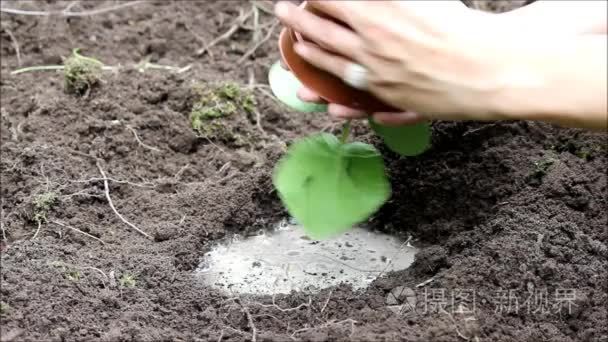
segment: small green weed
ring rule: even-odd
[[[603,149],[601,145],[593,145],[591,146],[585,146],[578,149],[575,153],[576,156],[587,161],[589,161],[593,159],[598,155],[605,154],[605,149]]]
[[[79,271],[73,270],[69,270],[64,274],[66,278],[68,280],[76,282],[80,280],[81,275]]]
[[[549,149],[558,153],[568,152],[586,161],[592,160],[598,156],[606,154],[608,151],[608,146],[605,144],[599,144],[591,142],[581,138],[561,138],[556,142],[548,147]]]
[[[136,280],[136,276],[130,273],[123,273],[119,279],[119,283],[121,287],[133,288],[135,287],[137,282]]]
[[[7,314],[9,312],[10,308],[10,307],[7,303],[3,302],[0,302],[0,314]]]
[[[557,161],[558,160],[551,156],[548,156],[544,158],[533,163],[533,168],[532,172],[530,176],[534,178],[539,179],[543,178],[548,172],[548,171],[553,164],[557,162]]]
[[[60,261],[54,261],[49,264],[52,266],[60,269],[64,278],[70,281],[76,282],[80,280],[82,275],[76,268],[76,267],[67,263]]]
[[[39,195],[35,197],[33,204],[34,204],[34,215],[33,220],[39,225],[43,224],[47,222],[47,217],[48,213],[52,207],[56,204],[57,200],[57,194],[51,191],[50,192],[46,192]]]

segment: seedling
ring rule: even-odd
[[[302,224],[308,235],[315,239],[324,239],[340,233],[365,220],[380,208],[389,199],[391,190],[381,155],[374,146],[360,142],[347,143],[350,132],[350,121],[344,125],[340,140],[332,134],[322,133],[313,135],[299,140],[289,147],[287,154],[278,162],[273,175],[273,182],[282,201],[291,215]],[[379,125],[370,119],[370,126],[384,141],[390,149],[404,156],[412,156],[420,154],[428,148],[430,141],[430,128],[427,123],[401,127],[387,127]],[[324,112],[328,108],[324,105],[304,103],[294,95],[301,86],[300,82],[277,63],[270,69],[269,82],[274,93],[280,100],[292,109],[302,112]]]
[[[349,123],[346,123],[340,140],[332,134],[323,133],[310,136],[294,143],[289,149],[286,156],[277,164],[273,180],[283,202],[292,216],[304,226],[309,236],[315,239],[322,239],[349,229],[355,224],[366,219],[378,209],[390,197],[390,185],[386,176],[381,155],[373,146],[359,142],[347,143],[349,132]]]

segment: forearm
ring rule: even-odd
[[[513,30],[518,30],[522,32],[545,32],[556,35],[563,34],[607,34],[607,20],[608,2],[601,0],[582,1],[584,0],[566,1],[540,0],[526,6],[507,12],[495,15],[498,21],[509,27]]]
[[[538,39],[521,44],[518,48],[512,45],[504,61],[505,67],[498,78],[501,85],[493,98],[491,107],[500,115],[507,118],[550,122],[564,126],[586,128],[606,132],[608,123],[608,91],[607,44],[605,36],[590,35],[560,39],[548,39],[543,42]]]

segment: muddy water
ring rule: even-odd
[[[314,241],[308,238],[301,227],[291,224],[286,224],[278,226],[274,231],[244,239],[238,237],[218,245],[206,254],[196,273],[205,284],[230,294],[246,294],[267,295],[283,293],[289,293],[293,290],[314,292],[321,289],[345,283],[349,284],[355,289],[365,288],[374,280],[387,272],[405,269],[413,262],[416,249],[406,242],[392,236],[373,232],[359,228],[353,229],[335,238],[321,241]]]

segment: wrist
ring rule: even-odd
[[[606,60],[605,37],[574,37],[555,39],[543,35],[533,36],[518,40],[513,39],[512,43],[506,42],[501,50],[498,67],[494,77],[495,91],[488,99],[487,106],[499,117],[503,119],[543,121],[563,126],[606,130]]]

